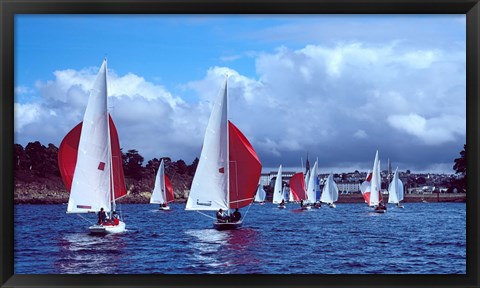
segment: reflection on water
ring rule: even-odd
[[[121,236],[112,234],[108,235],[92,235],[85,233],[71,233],[66,235],[59,239],[58,244],[60,251],[60,256],[54,264],[59,273],[72,274],[92,273],[99,274],[112,274],[117,273],[116,269],[121,258],[122,249],[125,245],[124,241]]]
[[[239,267],[245,267],[245,264],[249,264],[252,269],[260,262],[256,254],[257,250],[256,247],[261,245],[258,231],[248,228],[241,228],[236,230],[218,231],[214,229],[190,230],[184,232],[193,239],[189,243],[190,248],[193,252],[189,254],[192,259],[192,267],[202,266],[216,268],[218,274],[218,268],[223,267],[224,272],[228,272],[243,273],[243,272],[232,270],[232,268]],[[205,272],[210,273],[207,269]]]

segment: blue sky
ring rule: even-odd
[[[297,169],[308,150],[311,159],[318,157],[321,173],[371,169],[377,148],[384,164],[388,158],[401,170],[424,171],[452,173],[453,159],[458,157],[466,138],[465,34],[466,28],[464,15],[138,15],[16,15],[15,23],[15,142],[23,145],[38,140],[43,144],[53,143],[58,147],[64,135],[82,118],[90,88],[103,58],[108,57],[110,102],[123,149],[137,149],[146,160],[167,156],[190,163],[199,155],[205,127],[210,113],[211,103],[220,89],[225,72],[230,73],[230,117],[251,141],[267,171],[274,170],[281,164],[286,168]]]

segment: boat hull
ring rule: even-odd
[[[301,209],[304,210],[311,210],[311,206],[309,205],[307,206],[302,206]]]
[[[159,210],[162,210],[166,211],[170,210],[170,207],[168,206],[164,207],[159,207]]]
[[[387,210],[385,209],[374,209],[373,212],[378,213],[386,213]]]
[[[109,225],[94,225],[89,227],[89,230],[91,234],[98,234],[102,235],[109,234],[115,234],[124,232],[126,226],[124,222],[120,221],[118,225],[113,226]]]
[[[215,222],[213,223],[213,227],[217,230],[221,231],[224,230],[231,230],[239,228],[242,226],[242,221],[237,221],[239,222]]]

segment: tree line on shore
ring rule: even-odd
[[[171,181],[177,198],[185,198],[185,191],[189,190],[199,161],[196,157],[191,164],[187,165],[183,159],[173,161],[168,157],[156,158],[148,160],[144,166],[144,157],[140,155],[137,150],[132,149],[124,153],[122,149],[122,159],[127,188],[130,194],[137,194],[144,192],[152,191],[156,173],[163,158],[165,165],[165,172]],[[17,188],[26,184],[31,185],[36,183],[44,185],[47,183],[47,189],[59,191],[66,191],[61,179],[57,158],[58,152],[58,148],[53,144],[43,145],[38,141],[28,143],[25,147],[19,144],[14,145],[14,179]],[[457,187],[464,191],[467,189],[467,175],[466,144],[460,153],[460,157],[455,159],[453,169],[460,176],[447,186]],[[267,194],[271,194],[270,187],[265,187]]]
[[[189,189],[198,164],[198,158],[195,158],[191,164],[187,165],[183,159],[173,161],[168,157],[156,158],[148,160],[144,166],[144,157],[140,155],[136,149],[130,149],[126,153],[122,151],[122,158],[123,166],[127,187],[131,194],[137,194],[143,192],[152,190],[156,173],[162,159],[165,165],[165,172],[171,180],[173,187],[177,194],[178,198],[183,198],[183,192]],[[63,186],[58,164],[58,148],[53,144],[43,145],[38,141],[28,143],[25,147],[19,144],[14,145],[14,178],[16,184],[51,181],[58,182],[50,185],[55,189],[61,189]]]

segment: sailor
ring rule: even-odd
[[[223,211],[221,208],[217,211],[216,216],[217,220],[220,222],[225,222],[225,217],[223,213]]]
[[[98,222],[97,224],[101,225],[105,223],[106,221],[106,214],[103,207],[102,207],[98,213]]]
[[[232,216],[232,222],[238,222],[241,218],[241,214],[238,209],[239,208],[236,208]]]
[[[115,212],[117,211],[113,211],[112,216],[113,223],[114,225],[118,225],[120,220],[119,221],[119,217],[117,213]]]

